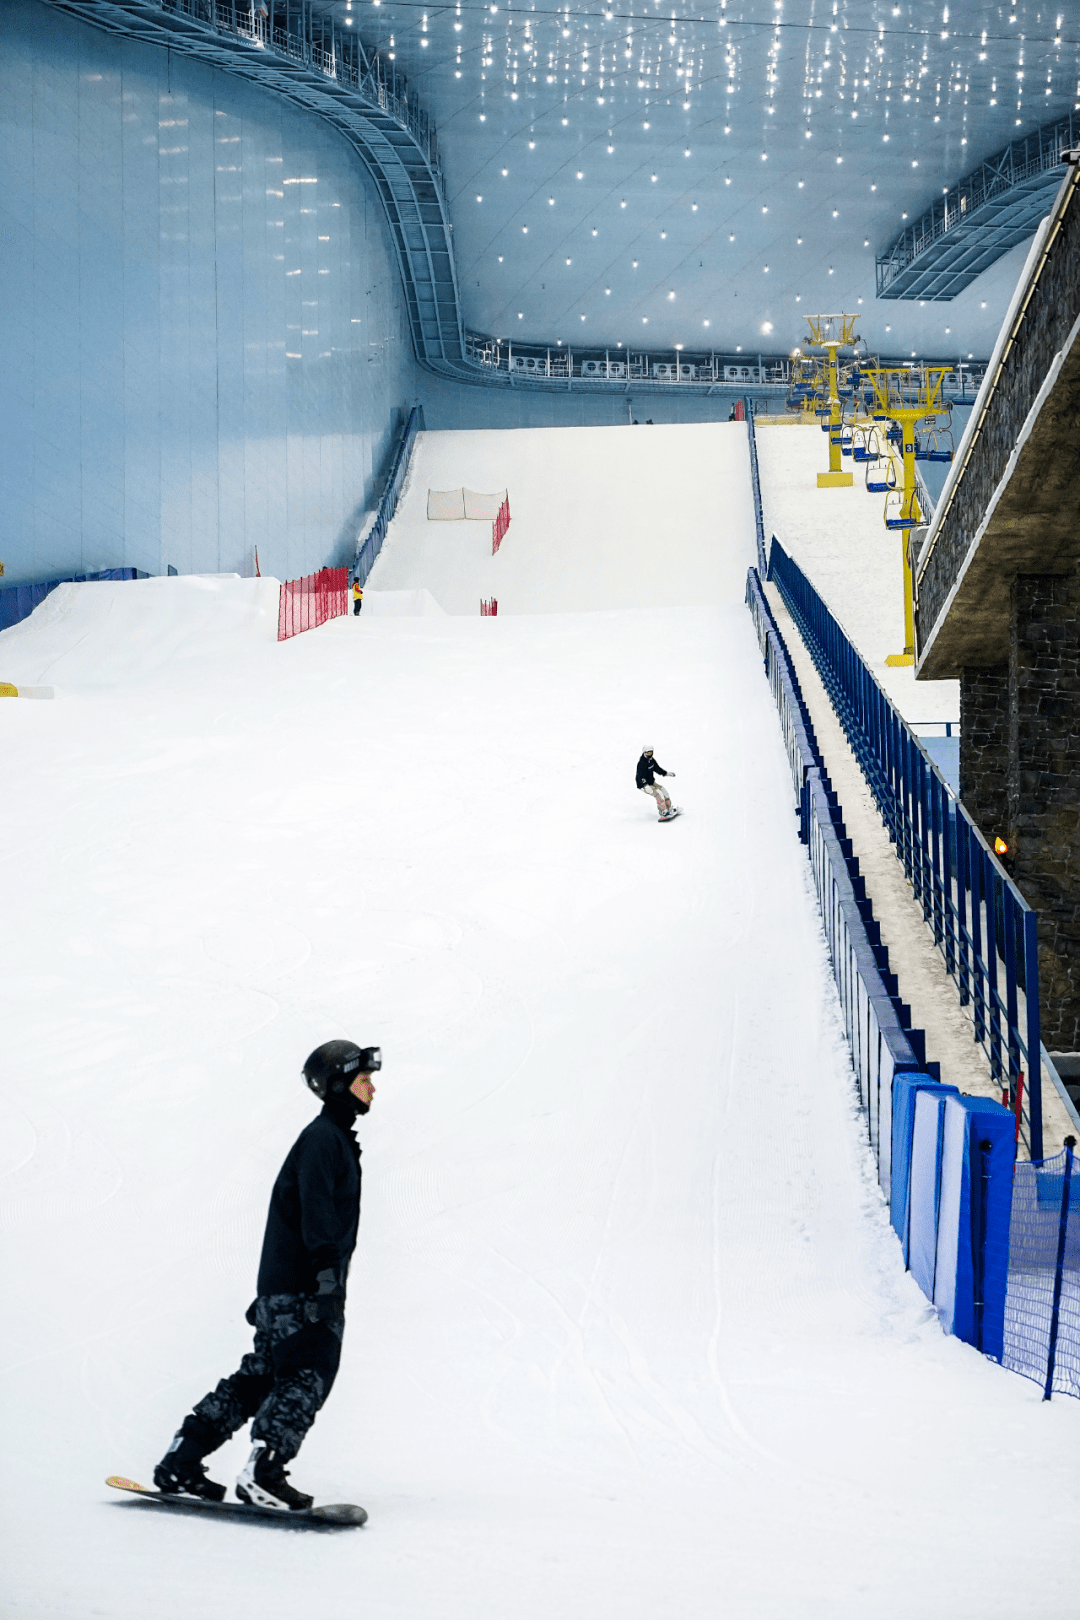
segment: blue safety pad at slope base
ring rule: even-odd
[[[946,1098],[941,1087],[934,1089],[917,1091],[915,1099],[908,1204],[908,1265],[913,1276],[929,1300],[933,1300],[937,1255],[937,1235],[940,1176],[942,1116]]]
[[[890,1193],[890,1220],[901,1242],[905,1263],[909,1264],[909,1200],[911,1161],[916,1095],[923,1090],[932,1090],[938,1095],[958,1095],[957,1088],[950,1085],[944,1086],[924,1074],[904,1073],[894,1077],[892,1089],[892,1175]]]
[[[1015,1147],[1015,1118],[1007,1108],[988,1099],[954,1095],[944,1100],[936,1273],[934,1298],[944,1329],[997,1360],[1002,1359]]]

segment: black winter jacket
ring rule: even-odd
[[[638,789],[653,785],[655,775],[665,776],[669,775],[658,763],[654,758],[642,754],[637,764],[636,771],[636,785]]]
[[[288,1154],[272,1190],[256,1287],[260,1296],[283,1294],[316,1296],[320,1316],[334,1316],[343,1310],[349,1262],[357,1240],[361,1190],[360,1149],[353,1134],[354,1117],[351,1106],[327,1102],[318,1116],[302,1132]]]

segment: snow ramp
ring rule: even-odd
[[[946,1612],[955,1620],[1029,1613],[1036,1555],[1039,1616],[1071,1616],[1078,1559],[1067,1536],[1047,1555],[1046,1527],[1076,1516],[1074,1455],[1080,1416],[944,1336],[903,1266],[873,1174],[773,705],[742,591],[755,548],[744,428],[730,426],[431,436],[447,462],[412,487],[509,488],[514,521],[495,562],[521,565],[496,619],[478,615],[483,586],[393,531],[383,589],[431,593],[443,611],[349,616],[277,645],[272,584],[80,586],[70,633],[34,613],[11,642],[23,677],[58,681],[65,702],[0,704],[5,957],[0,982],[0,1251],[6,1280],[0,1358],[7,1464],[0,1479],[6,1611],[45,1620],[365,1614],[371,1620],[690,1620],[903,1620]],[[360,1501],[372,1515],[365,1530],[331,1537],[152,1513],[104,1488],[110,1472],[147,1480],[184,1412],[242,1357],[269,1186],[314,1105],[298,1071],[314,1045],[343,1034],[385,1051],[374,1108],[362,1123],[364,1202],[340,1376],[292,1471],[321,1501]],[[643,743],[671,770],[683,817],[662,827],[631,773]],[[247,1450],[239,1436],[212,1459],[214,1476],[229,1482]]]

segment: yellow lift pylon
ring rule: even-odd
[[[842,469],[842,407],[839,394],[838,351],[843,348],[852,348],[857,340],[853,334],[857,316],[844,314],[806,316],[809,334],[806,346],[825,350],[827,358],[824,363],[828,388],[827,401],[829,409],[829,471],[818,473],[817,484],[819,488],[852,486],[853,474]]]
[[[900,428],[902,440],[903,487],[886,495],[885,520],[887,529],[901,532],[904,604],[904,652],[887,656],[885,664],[895,667],[913,665],[915,657],[914,611],[910,541],[912,529],[925,521],[918,496],[915,467],[916,451],[916,423],[943,411],[942,398],[943,379],[950,367],[905,367],[865,369],[861,378],[872,385],[875,398],[874,417],[894,422]]]

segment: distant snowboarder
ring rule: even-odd
[[[309,1087],[324,1103],[320,1114],[303,1130],[287,1156],[272,1190],[257,1280],[257,1295],[245,1318],[255,1329],[254,1345],[235,1373],[224,1379],[187,1415],[153,1477],[159,1491],[221,1502],[226,1488],[208,1478],[202,1461],[251,1418],[253,1450],[235,1485],[239,1500],[261,1508],[307,1511],[314,1499],[289,1485],[285,1466],[295,1455],[332,1387],[340,1362],[347,1275],[357,1236],[361,1189],[360,1148],[353,1135],[356,1117],[368,1113],[375,1091],[371,1076],[381,1068],[381,1050],[335,1039],[317,1048],[306,1061],[302,1073]]]
[[[636,768],[636,787],[653,797],[657,805],[660,821],[672,820],[679,814],[679,810],[673,807],[672,802],[664,788],[654,780],[657,775],[674,779],[675,773],[665,770],[655,761],[653,749],[648,747],[643,749]]]

